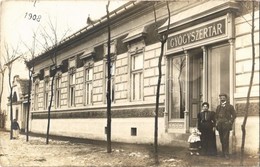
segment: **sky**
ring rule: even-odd
[[[19,44],[19,50],[23,53],[26,49],[23,43],[26,43],[27,46],[32,46],[33,36],[33,32],[36,32],[39,38],[40,35],[38,35],[41,28],[49,29],[49,25],[50,21],[55,24],[56,22],[58,33],[58,39],[62,39],[66,31],[68,31],[67,35],[70,35],[84,27],[87,26],[86,21],[89,14],[92,19],[98,19],[106,15],[106,6],[108,1],[104,0],[97,0],[95,1],[87,0],[23,0],[17,1],[11,0],[1,0],[1,7],[1,49],[3,53],[3,44],[7,42],[8,46],[15,47]],[[109,7],[109,11],[113,10],[127,2],[128,1],[122,0],[112,0]]]
[[[9,49],[18,47],[20,53],[24,54],[28,54],[28,50],[25,44],[29,47],[32,46],[33,40],[33,33],[35,31],[40,41],[40,31],[42,27],[48,29],[49,19],[54,24],[56,21],[58,35],[61,35],[57,38],[60,39],[69,28],[71,30],[66,35],[70,35],[87,26],[86,20],[89,14],[92,19],[98,19],[106,15],[106,10],[107,0],[101,0],[92,1],[88,0],[37,0],[34,5],[35,0],[0,0],[0,44],[0,62],[2,65],[7,62],[3,59],[6,55],[5,44],[7,44]],[[26,69],[23,59],[17,59],[13,64],[11,78],[16,75],[23,79],[28,79],[28,69]],[[109,11],[113,10],[127,2],[122,0],[112,0],[109,7]],[[5,70],[4,85],[4,96],[9,94],[8,76],[7,75],[8,70]],[[6,107],[7,102],[7,98],[3,98],[2,106]],[[39,50],[38,53],[42,52],[42,47],[38,45]]]

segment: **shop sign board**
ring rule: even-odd
[[[191,48],[202,44],[212,43],[212,41],[217,41],[228,38],[227,37],[227,19],[226,17],[222,17],[214,20],[210,22],[208,22],[194,26],[182,31],[180,31],[169,36],[168,40],[167,41],[167,52],[174,51],[178,51]]]

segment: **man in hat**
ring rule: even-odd
[[[222,145],[222,153],[225,158],[229,158],[229,140],[230,130],[232,130],[232,126],[236,117],[236,113],[234,108],[233,105],[229,104],[227,101],[227,94],[220,93],[222,94],[219,95],[220,101],[220,105],[217,106],[216,113],[216,127],[219,133],[220,141]]]

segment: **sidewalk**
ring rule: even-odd
[[[150,145],[138,145],[134,144],[112,143],[112,153],[106,153],[106,143],[98,141],[90,141],[81,139],[65,138],[50,138],[48,146],[45,144],[46,140],[45,138],[37,136],[29,136],[29,143],[25,141],[26,135],[20,135],[20,138],[15,140],[10,140],[10,133],[6,132],[0,131],[0,166],[6,167],[7,166],[63,166],[112,166],[110,167],[118,166],[136,166],[140,167],[157,166],[165,167],[172,166],[180,167],[197,166],[239,166],[240,162],[239,157],[233,156],[228,160],[221,157],[195,156],[190,156],[188,153],[187,148],[181,147],[159,147],[159,166],[154,163],[153,147]],[[244,166],[259,166],[259,160],[257,156],[253,156],[249,157],[245,157]]]

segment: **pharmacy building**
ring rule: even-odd
[[[141,143],[146,143],[150,144],[154,142],[155,110],[157,85],[159,73],[158,64],[161,48],[160,36],[168,33],[168,38],[163,48],[161,85],[160,90],[158,121],[158,141],[160,145],[185,145],[191,130],[197,126],[197,115],[201,110],[201,103],[209,102],[211,111],[215,111],[219,102],[219,94],[224,93],[228,95],[229,102],[235,107],[237,116],[230,134],[230,152],[239,152],[242,139],[241,127],[244,117],[247,95],[252,68],[252,23],[254,19],[255,72],[250,97],[250,102],[246,130],[247,130],[245,151],[251,153],[257,153],[259,149],[259,7],[256,6],[254,18],[252,16],[252,2],[231,0],[219,1],[169,1],[169,14],[166,2],[140,1],[129,1],[122,6],[109,13],[109,18],[105,15],[61,41],[58,45],[42,53],[29,62],[30,66],[34,68],[31,97],[29,131],[35,133],[46,134],[48,112],[48,108],[52,96],[51,83],[54,82],[51,112],[50,135],[75,137],[98,140],[106,140],[107,122],[107,86],[108,74],[107,70],[108,40],[108,25],[110,25],[111,41],[110,45],[111,69],[111,113],[112,117],[111,132],[112,142]],[[18,121],[25,123],[26,116],[19,116]],[[218,132],[216,131],[218,149],[221,148]],[[52,60],[54,54],[56,62]]]

